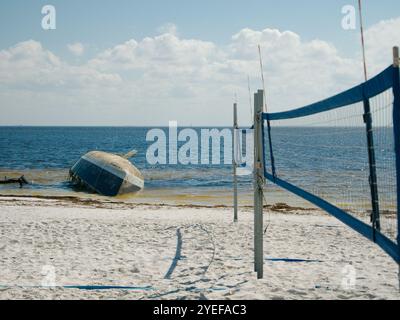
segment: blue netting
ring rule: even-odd
[[[335,96],[311,105],[285,112],[264,114],[264,146],[265,176],[269,180],[318,206],[336,217],[366,237],[376,242],[399,263],[400,253],[398,235],[398,171],[400,136],[395,131],[399,132],[400,118],[397,113],[400,108],[398,81],[399,73],[398,68],[390,67],[371,80]]]

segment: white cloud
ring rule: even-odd
[[[38,42],[31,40],[30,41],[22,42],[6,50],[0,51],[0,83],[6,84],[23,85],[30,83],[39,85],[47,82],[48,76],[60,69],[62,64],[59,58],[49,51],[43,49],[42,45]]]
[[[254,76],[256,80],[261,79],[257,46],[261,45],[264,70],[266,77],[266,90],[268,94],[268,102],[271,107],[269,111],[278,111],[289,108],[297,107],[317,100],[339,91],[356,82],[356,75],[353,60],[340,56],[333,45],[322,40],[303,41],[299,35],[289,31],[281,32],[275,29],[267,29],[260,31],[244,29],[232,37],[232,42],[230,46],[231,56],[229,63],[231,72],[240,76],[247,72]],[[337,81],[338,76],[342,81]]]
[[[346,57],[340,54],[333,44],[320,40],[305,41],[297,33],[273,29],[255,30],[246,28],[233,35],[229,45],[219,46],[214,43],[197,39],[182,39],[176,33],[176,28],[163,29],[159,35],[138,40],[132,39],[103,51],[80,65],[74,66],[66,63],[35,41],[22,42],[8,49],[0,51],[0,91],[0,100],[3,109],[1,123],[9,125],[11,121],[30,122],[29,114],[35,112],[35,119],[44,119],[44,123],[61,124],[83,124],[165,125],[170,120],[177,120],[182,124],[217,125],[230,123],[232,97],[237,93],[242,112],[241,117],[250,120],[250,111],[248,106],[247,75],[250,75],[253,91],[261,86],[257,47],[261,44],[265,70],[267,95],[270,111],[278,111],[300,106],[329,96],[358,83],[362,80],[361,62],[358,56]],[[398,39],[397,34],[400,18],[381,22],[365,31],[368,47],[367,54],[369,65],[378,67],[370,69],[372,75],[391,63],[390,49]],[[34,111],[26,111],[24,104],[29,104]],[[49,114],[55,107],[59,112]]]
[[[366,53],[367,63],[370,70],[374,73],[378,72],[387,66],[392,59],[392,48],[395,46],[400,46],[400,16],[399,18],[382,21],[368,29],[365,34],[366,44]]]
[[[216,46],[212,43],[199,40],[191,40],[181,39],[174,35],[170,34],[163,34],[152,38],[148,37],[138,42],[133,39],[105,51],[90,61],[88,65],[104,70],[133,70],[131,69],[141,70],[145,73],[156,71],[162,73],[173,71],[176,73],[197,69],[200,65],[208,64],[218,59],[218,51]]]
[[[178,30],[177,26],[173,23],[166,23],[158,28],[157,31],[161,34],[167,34],[176,35],[178,34]]]
[[[0,51],[0,83],[4,85],[24,88],[30,88],[34,90],[39,87],[42,90],[52,90],[56,87],[81,89],[85,86],[90,86],[115,85],[119,84],[121,79],[119,74],[103,73],[86,65],[76,66],[69,65],[49,51],[43,48],[41,44],[36,41],[31,40],[19,43],[15,46],[8,49]]]
[[[67,46],[68,50],[74,55],[80,57],[78,56],[82,56],[84,54],[85,48],[83,44],[79,42],[75,42],[77,43],[69,44]]]

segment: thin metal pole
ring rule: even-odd
[[[248,89],[249,99],[249,103],[251,118],[250,118],[252,121],[253,117],[253,109],[252,104],[251,91],[250,82],[250,78],[249,76],[247,77],[248,83]]]
[[[368,79],[367,69],[366,60],[365,48],[364,33],[363,20],[362,11],[362,4],[361,0],[358,0],[359,11],[360,25],[361,40],[363,57],[364,76],[366,82]]]
[[[369,177],[370,188],[372,209],[371,220],[373,228],[373,238],[375,242],[375,231],[380,229],[380,215],[379,202],[378,189],[376,167],[376,160],[374,146],[373,127],[371,110],[370,103],[369,99],[365,98],[363,103],[364,105],[364,122],[366,125],[366,129],[368,149],[369,168],[370,172]],[[361,41],[363,57],[363,61],[364,77],[365,81],[368,81],[368,77],[366,59],[365,49],[364,32],[363,22],[362,7],[362,1],[358,0],[359,13],[360,25]]]
[[[393,47],[393,93],[394,97],[393,110],[393,121],[395,146],[396,162],[396,170],[397,192],[397,242],[399,250],[399,256],[400,254],[400,83],[399,66],[400,62],[399,53],[399,47]],[[399,279],[399,292],[400,290],[400,262],[399,265],[399,271],[398,275]]]
[[[372,209],[371,220],[373,228],[373,238],[375,242],[375,231],[380,229],[380,211],[379,206],[378,185],[377,180],[376,161],[374,145],[373,129],[371,109],[369,100],[365,98],[364,103],[364,121],[366,125],[367,142],[368,148],[369,170],[370,171],[369,178],[371,198]]]
[[[265,83],[264,74],[263,65],[261,49],[261,45],[258,45],[259,59],[260,63],[260,67],[261,77],[263,88],[263,107],[262,111],[265,112],[267,112],[266,98],[265,93],[266,95],[265,87]]]
[[[257,245],[258,247],[257,236],[257,221],[256,214],[258,210],[257,206],[259,202],[258,199],[258,195],[257,191],[258,187],[257,180],[257,152],[258,142],[256,133],[257,119],[257,112],[259,103],[258,102],[258,93],[255,93],[253,103],[254,101],[254,110],[253,115],[254,119],[253,123],[254,123],[253,127],[254,131],[253,130],[254,146],[254,165],[253,178],[254,200],[254,230],[253,228],[254,234],[254,271],[256,272],[258,271],[257,266],[257,256],[258,250]]]
[[[264,102],[264,90],[260,90],[255,94],[254,115],[254,144],[255,148],[254,167],[254,237],[255,269],[258,279],[263,279],[263,273],[264,257],[263,254],[263,186],[265,181],[264,174],[263,148],[262,123],[262,117]]]
[[[241,140],[237,141],[238,136],[237,135],[237,130],[239,129],[238,125],[237,114],[237,103],[234,103],[233,114],[234,112],[233,119],[233,169],[234,199],[234,222],[238,222],[238,198],[237,177],[237,156],[240,151],[239,145],[240,141]]]
[[[271,129],[271,125],[270,120],[267,120],[267,124],[268,140],[270,153],[271,171],[275,182],[276,178],[276,171],[274,155],[272,143]]]

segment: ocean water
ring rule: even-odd
[[[0,185],[0,195],[18,194],[23,195],[99,197],[81,190],[76,190],[68,178],[68,169],[87,151],[98,150],[115,153],[125,153],[135,148],[139,153],[131,160],[145,177],[145,190],[139,194],[120,197],[118,200],[145,203],[161,203],[207,205],[232,205],[232,165],[150,165],[146,159],[146,151],[153,142],[146,142],[146,134],[152,128],[124,127],[0,127],[0,180],[4,177],[18,177],[24,173],[30,184],[21,189],[16,185]],[[272,130],[275,163],[278,176],[309,191],[342,205],[363,206],[367,209],[369,205],[368,166],[368,158],[364,128],[295,128],[277,127]],[[394,193],[394,157],[392,132],[390,128],[376,128],[375,133],[377,167],[381,196],[389,209]],[[267,202],[273,203],[282,202],[293,204],[306,203],[268,183],[266,195]],[[240,205],[252,205],[252,176],[239,178]],[[267,171],[271,171],[270,151],[266,140],[265,150]],[[224,151],[221,143],[221,160]],[[201,128],[194,128],[200,134]],[[168,134],[168,128],[162,129]]]
[[[231,204],[232,176],[232,165],[184,165],[180,164],[172,165],[150,165],[146,159],[146,151],[155,142],[146,140],[146,135],[151,128],[125,127],[0,127],[0,180],[4,177],[18,177],[24,173],[30,184],[21,189],[16,185],[0,185],[0,194],[61,195],[87,197],[96,197],[96,195],[89,195],[83,191],[74,189],[68,178],[68,169],[84,154],[93,150],[99,150],[114,153],[125,153],[133,149],[138,151],[137,155],[131,160],[145,177],[145,189],[141,194],[123,196],[117,199],[125,201],[160,203],[176,203],[205,205],[210,204]],[[244,196],[242,199],[243,203],[250,203],[251,177],[240,178],[239,187]],[[168,128],[162,128],[165,132],[168,136]],[[200,127],[195,129],[200,135]],[[221,143],[221,156],[223,153],[223,147]]]
[[[371,197],[369,181],[370,170],[368,154],[366,131],[364,127],[280,127],[272,129],[272,147],[277,176],[334,204],[352,211],[358,210],[367,211],[371,209]],[[396,195],[396,180],[394,143],[392,127],[376,127],[373,131],[377,179],[380,202],[383,210],[394,210]],[[270,150],[266,142],[267,171],[272,173]]]

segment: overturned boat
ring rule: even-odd
[[[70,177],[72,181],[82,187],[87,188],[95,192],[105,196],[115,196],[130,193],[138,192],[144,188],[144,178],[140,172],[128,159],[135,155],[137,151],[132,151],[123,156],[100,151],[91,151],[80,158],[73,166],[70,170]]]

